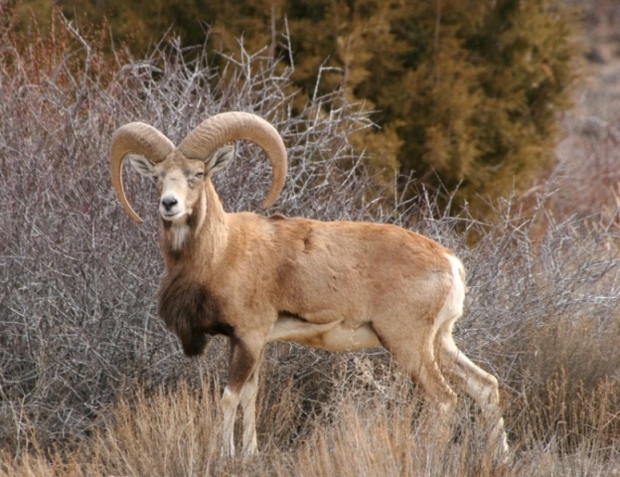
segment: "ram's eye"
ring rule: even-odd
[[[204,172],[198,172],[195,174],[195,178],[199,179],[203,179],[204,177]]]

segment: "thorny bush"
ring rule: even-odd
[[[610,453],[617,452],[620,404],[619,289],[618,229],[596,218],[556,221],[546,212],[547,194],[538,195],[538,203],[523,214],[511,200],[497,206],[498,218],[492,225],[442,214],[432,197],[422,195],[410,202],[380,194],[365,173],[364,156],[355,151],[348,139],[357,131],[373,126],[360,108],[346,102],[340,91],[315,98],[293,115],[291,71],[265,52],[226,58],[226,68],[216,71],[202,48],[189,63],[175,40],[163,42],[145,59],[133,59],[121,52],[105,57],[99,47],[65,22],[59,26],[54,45],[39,38],[25,52],[9,30],[0,36],[0,188],[4,197],[0,235],[0,444],[16,455],[33,439],[41,446],[85,437],[112,401],[140,390],[171,389],[181,380],[200,389],[203,376],[211,376],[214,395],[225,378],[226,346],[215,338],[202,359],[186,360],[173,336],[167,333],[155,313],[154,296],[163,268],[158,246],[159,226],[155,211],[156,191],[150,183],[126,170],[127,192],[147,224],[136,227],[122,212],[111,189],[108,170],[109,139],[116,127],[136,119],[152,124],[176,142],[204,118],[224,110],[242,110],[257,113],[271,121],[284,137],[291,165],[287,184],[274,210],[287,214],[322,219],[370,220],[396,223],[419,231],[455,249],[466,265],[470,290],[466,313],[456,329],[457,341],[468,355],[500,378],[507,426],[517,449],[549,448],[568,453],[595,442]],[[385,351],[334,354],[283,344],[271,347],[262,378],[261,398],[262,426],[277,428],[271,407],[292,384],[297,413],[271,435],[281,447],[294,448],[307,433],[310,418],[325,423],[333,422],[342,404],[382,398],[395,407],[411,398],[411,389],[397,381]],[[257,210],[271,181],[268,163],[254,146],[240,144],[235,163],[216,179],[216,187],[228,211]]]
[[[339,93],[315,98],[298,115],[291,115],[291,69],[282,69],[276,60],[260,54],[229,59],[223,72],[212,69],[204,49],[193,62],[185,62],[182,48],[173,40],[157,47],[147,59],[132,60],[122,53],[108,60],[67,22],[53,42],[38,38],[25,53],[8,33],[1,37],[0,58],[5,66],[0,74],[0,189],[11,199],[3,210],[0,237],[0,442],[18,446],[26,428],[34,427],[40,440],[50,441],[85,431],[106,403],[139,383],[147,387],[177,381],[181,374],[196,375],[201,362],[186,362],[174,338],[167,333],[155,315],[154,294],[164,267],[158,250],[159,226],[153,205],[157,194],[151,184],[128,172],[126,187],[141,214],[149,218],[144,228],[133,225],[118,206],[109,182],[109,142],[114,129],[129,121],[142,120],[153,125],[177,142],[204,118],[225,110],[242,110],[256,113],[271,121],[284,137],[291,165],[286,188],[278,202],[278,210],[288,214],[327,218],[368,218],[374,203],[365,200],[372,183],[363,173],[362,158],[355,154],[347,138],[356,131],[371,126],[367,118],[353,105],[347,104]],[[216,186],[226,207],[232,211],[257,209],[270,183],[270,169],[258,148],[239,143],[236,163],[216,179]],[[52,47],[65,55],[46,54]]]

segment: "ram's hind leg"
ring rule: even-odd
[[[373,323],[373,328],[381,343],[392,355],[399,366],[411,375],[416,384],[420,386],[425,394],[428,403],[439,410],[443,416],[450,417],[456,404],[456,395],[446,382],[436,362],[434,348],[434,334],[433,329],[404,336],[402,330],[391,329],[389,325],[384,327]]]
[[[472,362],[456,345],[452,336],[452,322],[446,324],[440,329],[437,340],[439,347],[439,356],[442,368],[447,376],[476,401],[482,410],[483,415],[491,430],[490,435],[491,441],[499,453],[505,453],[508,449],[507,438],[504,428],[504,424],[499,403],[499,391],[498,380],[492,375],[484,371]]]

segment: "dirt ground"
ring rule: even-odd
[[[549,186],[557,189],[553,202],[554,208],[561,216],[601,214],[607,219],[620,224],[620,90],[620,2],[616,0],[579,1],[585,8],[585,35],[582,46],[586,51],[581,84],[575,94],[575,109],[566,114],[563,122],[566,133],[557,149],[557,165],[550,177]]]

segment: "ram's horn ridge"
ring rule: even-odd
[[[161,162],[174,148],[174,144],[156,128],[141,122],[131,122],[117,129],[112,138],[111,145],[111,179],[118,198],[124,209],[131,219],[138,223],[143,222],[128,202],[123,185],[122,170],[123,163],[128,155],[133,154],[144,157],[153,163]]]
[[[248,140],[260,146],[265,152],[271,163],[273,176],[271,189],[262,205],[264,209],[271,207],[284,186],[287,172],[287,155],[284,145],[278,132],[269,122],[254,114],[243,112],[224,112],[204,120],[192,131],[186,137],[179,145],[179,149],[187,158],[206,160],[207,156],[224,145],[235,140]]]

